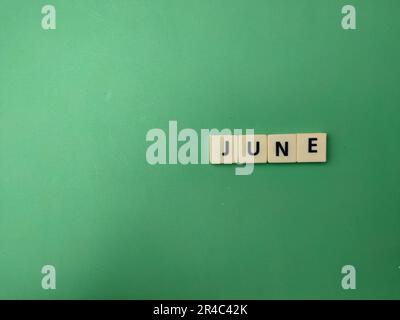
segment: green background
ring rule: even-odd
[[[350,1],[357,8],[357,30],[342,30],[341,9],[349,1],[291,0],[257,1],[185,0],[50,1],[57,9],[57,30],[44,31],[41,27],[41,9],[48,1],[1,0],[0,11],[0,298],[62,299],[67,298],[199,299],[340,298],[400,298],[400,168],[399,163],[400,89],[400,2],[396,0]],[[149,165],[146,161],[146,133],[153,128],[168,130],[168,120],[177,120],[179,129],[188,128],[254,128],[257,133],[328,132],[328,164],[258,165],[251,176],[234,176],[234,166],[190,165]],[[55,265],[57,272],[57,290],[41,289],[41,267],[47,264]],[[348,263],[357,268],[357,290],[343,290],[341,268]]]

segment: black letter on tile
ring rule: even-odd
[[[229,153],[229,141],[225,141],[225,151],[223,152],[222,153],[223,156],[227,156]]]
[[[251,142],[248,142],[248,153],[253,156],[255,156],[259,154],[259,141],[257,141],[256,144],[256,151],[253,153],[251,150]]]
[[[284,156],[288,156],[288,143],[286,140],[285,144],[285,148],[283,148],[282,144],[280,142],[276,142],[276,156],[279,156],[279,150],[281,150]]]
[[[308,151],[310,153],[315,153],[319,152],[315,149],[312,148],[315,147],[318,145],[315,143],[313,143],[313,141],[317,141],[319,139],[315,138],[309,138]]]

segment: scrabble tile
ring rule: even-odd
[[[234,135],[210,135],[209,149],[210,151],[210,164],[232,164],[234,161]]]
[[[297,134],[297,162],[326,162],[327,137],[327,133],[304,133],[300,134]]]
[[[235,151],[235,163],[267,163],[267,135],[234,135]]]
[[[274,134],[272,135],[268,135],[268,163],[292,163],[296,162],[297,156],[296,148],[297,148],[296,140],[297,136],[296,134]]]

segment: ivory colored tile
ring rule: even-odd
[[[267,135],[234,135],[235,148],[235,163],[267,163]]]
[[[272,135],[268,135],[268,163],[292,163],[296,162],[297,156],[296,148],[297,148],[296,140],[297,136],[296,134],[274,134]]]
[[[297,134],[297,162],[326,162],[327,138],[327,133],[303,133],[301,134]]]
[[[210,164],[232,164],[234,161],[234,135],[210,135],[209,149],[210,151]]]

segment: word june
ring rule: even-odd
[[[321,162],[326,162],[327,133],[300,133],[298,134],[272,134],[268,135],[264,134],[256,135],[210,135],[210,164],[256,163],[290,163]]]

